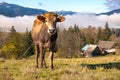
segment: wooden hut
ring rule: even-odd
[[[98,47],[101,49],[102,53],[102,54],[115,53],[116,49],[114,48],[115,42],[111,41],[99,41],[98,43]]]
[[[99,47],[97,45],[93,45],[89,44],[88,46],[88,44],[86,45],[82,48],[82,52],[85,57],[89,57],[100,56],[101,55],[101,51]]]

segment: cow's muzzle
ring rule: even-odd
[[[56,31],[56,29],[54,28],[50,29],[48,29],[48,33],[54,34]]]

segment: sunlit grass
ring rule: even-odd
[[[49,63],[49,59],[46,58],[47,66],[49,68],[43,69],[39,69],[41,68],[36,69],[35,66],[35,59],[33,58],[18,60],[6,60],[0,59],[0,80],[120,80],[120,56],[116,56],[116,55],[114,56],[97,57],[91,58],[81,58],[65,59],[55,58],[54,61],[54,66],[55,66],[54,70],[51,70],[50,67]]]

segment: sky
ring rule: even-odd
[[[110,11],[116,9],[120,9],[120,0],[0,0],[0,1],[9,3],[14,4],[20,5],[26,7],[41,9],[43,9],[49,11],[62,11],[60,10],[69,11],[82,12],[83,14],[66,15],[65,17],[65,21],[60,23],[58,23],[58,25],[64,28],[69,28],[70,26],[74,26],[74,24],[80,25],[78,26],[82,28],[84,27],[88,27],[90,25],[96,27],[102,27],[104,28],[105,23],[108,22],[110,28],[120,28],[120,13],[115,13],[111,15],[101,15],[97,16],[90,13],[101,13]],[[24,32],[28,27],[28,30],[31,30],[33,25],[33,23],[37,15],[35,16],[26,16],[28,15],[23,16],[9,17],[5,17],[7,16],[0,15],[0,27],[4,27],[11,28],[9,27],[14,26],[16,30],[16,31],[20,32]]]
[[[1,1],[13,4],[17,4],[25,7],[36,8],[40,9],[44,9],[48,11],[58,11],[62,10],[69,11],[84,12],[96,13],[107,12],[108,10],[105,4],[106,0],[1,0]]]

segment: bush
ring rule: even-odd
[[[11,59],[12,58],[16,59],[18,57],[18,53],[17,55],[18,51],[19,51],[13,43],[10,43],[10,44],[3,46],[3,49],[2,47],[1,52],[2,56],[4,56],[4,58]],[[5,55],[3,55],[3,54],[4,54]]]

